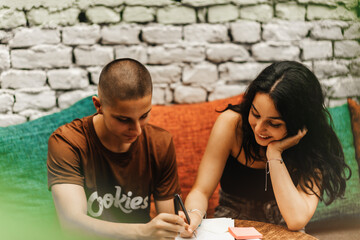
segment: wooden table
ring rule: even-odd
[[[291,231],[284,227],[278,225],[267,223],[254,221],[244,220],[235,220],[235,226],[238,227],[253,227],[257,229],[262,235],[263,233],[263,240],[282,240],[280,239],[289,240],[314,240],[318,239],[314,237],[303,232]]]

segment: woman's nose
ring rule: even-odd
[[[256,123],[255,130],[255,132],[259,133],[265,130],[265,124],[262,120],[258,120]]]

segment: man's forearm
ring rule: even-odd
[[[95,237],[99,237],[113,239],[124,239],[129,240],[138,239],[142,239],[142,230],[145,224],[137,224],[119,223],[109,222],[102,220],[96,219],[86,215],[80,216],[60,217],[60,221],[63,229],[70,233],[75,233]]]

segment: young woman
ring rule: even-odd
[[[188,232],[183,233],[184,236],[191,236],[191,232],[199,225],[207,209],[207,203],[220,181],[221,188],[219,204],[215,212],[215,217],[230,217],[236,219],[243,219],[260,221],[286,225],[291,230],[302,230],[314,214],[319,200],[329,204],[337,198],[343,196],[346,185],[347,173],[351,176],[351,171],[345,163],[342,147],[329,122],[329,115],[324,106],[324,98],[320,84],[315,75],[302,64],[292,61],[285,61],[272,64],[263,70],[255,80],[251,82],[244,96],[242,103],[238,105],[229,105],[220,115],[214,125],[201,163],[196,181],[186,200],[186,207],[190,213],[191,223]]]

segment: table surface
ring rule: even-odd
[[[277,240],[281,239],[292,240],[315,240],[318,239],[308,234],[302,232],[292,231],[291,231],[286,228],[285,227],[273,224],[261,222],[245,220],[237,220],[236,218],[235,222],[235,226],[238,227],[253,227],[260,232],[263,236],[262,240]]]

